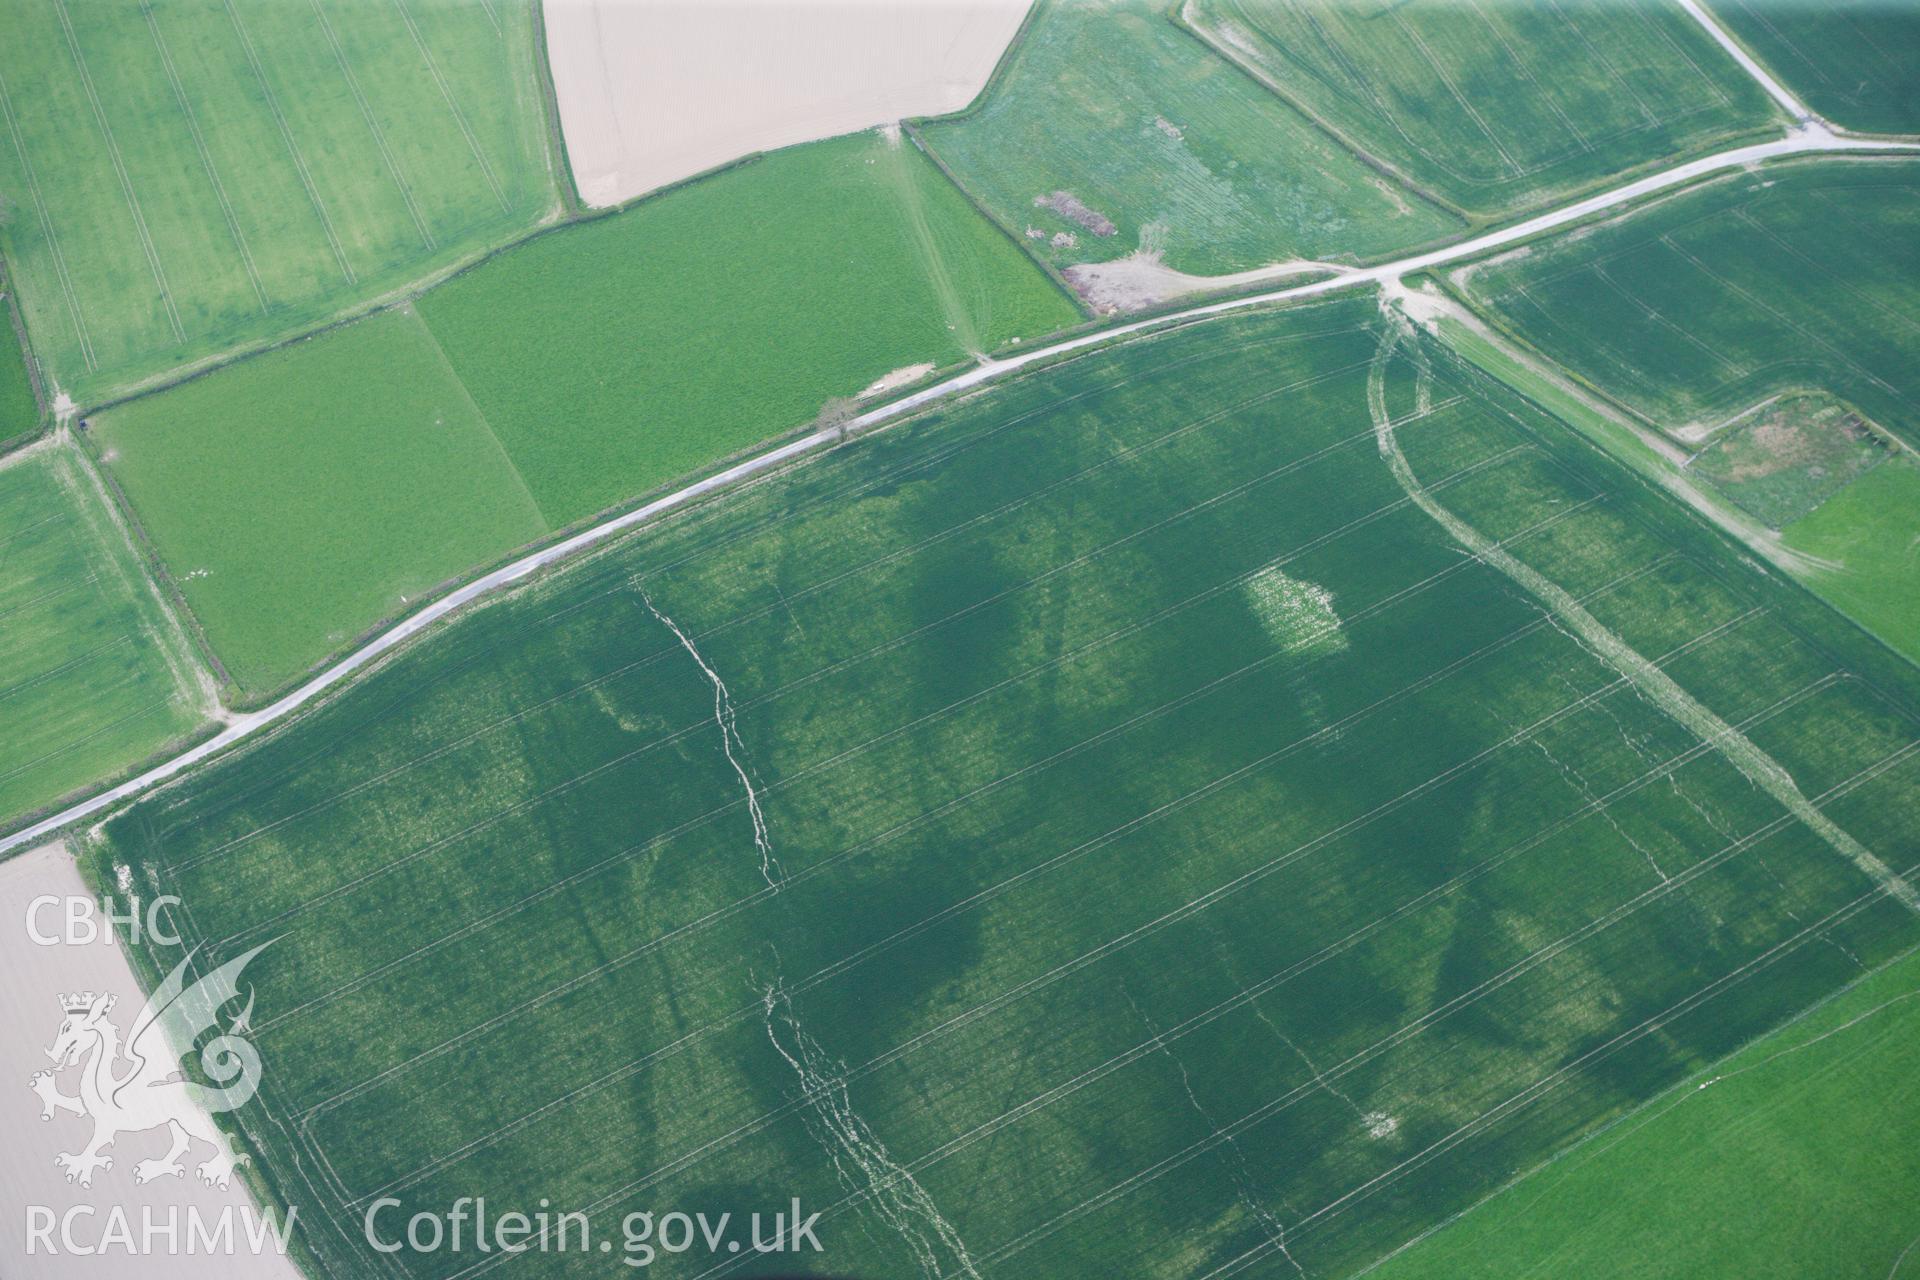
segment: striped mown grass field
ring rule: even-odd
[[[533,8],[504,0],[405,0],[328,5],[295,0],[163,0],[131,7],[58,0],[6,0],[0,11],[9,38],[0,47],[0,184],[9,208],[0,233],[36,351],[51,383],[83,407],[122,395],[184,366],[294,334],[523,232],[559,210],[534,60]]]

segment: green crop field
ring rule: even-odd
[[[1812,3],[1807,0],[1711,0],[1710,8],[1732,33],[1809,107],[1837,125],[1866,132],[1905,133],[1920,131],[1920,11],[1910,5],[1884,0],[1838,0],[1834,3]]]
[[[1274,90],[1404,177],[1412,186],[1478,216],[1497,217],[1558,200],[1631,171],[1711,148],[1739,134],[1785,123],[1756,83],[1677,5],[1570,0],[1542,5],[1515,0],[1415,0],[1411,3],[1324,4],[1318,0],[1189,0],[1186,16],[1223,54],[1242,62]]]
[[[1452,286],[1532,345],[1698,452],[1693,469],[1741,505],[1743,491],[1759,518],[1780,528],[1783,541],[1832,563],[1809,563],[1809,580],[1887,642],[1920,659],[1920,629],[1913,626],[1920,511],[1911,501],[1848,501],[1852,488],[1835,489],[1836,470],[1865,471],[1881,498],[1911,493],[1920,420],[1920,165],[1904,161],[1820,161],[1729,178],[1601,225],[1453,271]],[[1802,458],[1782,447],[1758,479],[1727,489],[1719,442],[1782,405],[1817,406],[1803,416],[1808,433],[1827,430],[1825,450]],[[1871,435],[1851,443],[1834,433],[1843,428]],[[1870,453],[1862,467],[1846,457],[1863,448]]]
[[[428,0],[340,7],[266,0],[162,0],[132,8],[57,0],[4,0],[0,68],[0,246],[12,264],[30,334],[50,381],[83,406],[99,403],[186,364],[293,333],[530,227],[558,208],[534,63],[533,11],[529,5]]]
[[[549,524],[421,320],[408,309],[389,311],[108,411],[91,420],[101,454],[232,679],[249,695],[272,690],[431,587],[547,533]]]
[[[1450,278],[1467,296],[1490,305],[1532,344],[1674,433],[1712,429],[1787,390],[1817,389],[1848,402],[1909,442],[1920,444],[1920,364],[1914,357],[1920,319],[1920,163],[1897,160],[1815,160],[1724,178],[1646,209],[1615,216],[1594,230],[1565,235],[1456,270]]]
[[[1398,187],[1174,23],[1167,5],[1139,1],[1114,6],[1060,0],[1043,5],[976,112],[923,127],[932,148],[972,191],[1038,255],[1058,265],[1111,260],[1143,249],[1159,252],[1169,266],[1194,274],[1220,274],[1292,259],[1375,259],[1458,232],[1461,221]],[[1071,196],[1080,206],[1039,206],[1059,193]]]
[[[147,798],[111,822],[89,852],[92,874],[178,893],[203,967],[275,939],[248,971],[263,1090],[237,1117],[312,1249],[332,1273],[463,1274],[472,1257],[371,1254],[361,1227],[484,1195],[491,1211],[582,1210],[614,1241],[628,1212],[802,1205],[820,1212],[818,1272],[849,1275],[1350,1274],[1920,941],[1920,897],[1900,878],[1920,865],[1920,674],[1772,577],[1562,425],[1357,300],[1184,327],[1031,374],[665,522],[465,617],[274,734]],[[602,1254],[520,1253],[511,1275],[606,1274]],[[695,1253],[655,1261],[668,1274],[733,1273]],[[164,971],[181,953],[148,938],[141,963]]]
[[[162,611],[160,600],[70,443],[58,442],[0,459],[0,727],[0,825],[5,826],[103,777],[120,773],[203,724],[208,698],[186,638]]]
[[[1514,1187],[1374,1273],[1381,1280],[1453,1280],[1475,1274],[1511,1280],[1748,1280],[1760,1276],[1817,1276],[1833,1280],[1909,1280],[1920,1259],[1920,1145],[1890,1138],[1920,1129],[1920,957],[1910,952],[1810,1014],[1710,1068],[1648,1109]]]

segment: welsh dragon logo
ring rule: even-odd
[[[184,1078],[178,1046],[194,1046],[206,1032],[218,1029],[221,1009],[239,996],[240,972],[268,943],[242,954],[189,985],[185,974],[193,958],[190,953],[151,994],[123,1044],[119,1027],[110,1019],[115,997],[86,991],[61,997],[64,1020],[47,1053],[55,1068],[35,1073],[30,1083],[43,1105],[42,1119],[50,1121],[57,1110],[92,1118],[95,1132],[82,1151],[55,1156],[68,1181],[89,1187],[97,1170],[112,1168],[113,1158],[102,1153],[121,1135],[168,1128],[172,1144],[162,1157],[138,1161],[133,1172],[139,1183],[185,1174],[182,1160],[195,1138],[214,1147],[214,1154],[195,1170],[199,1180],[226,1189],[235,1168],[250,1161],[210,1117],[243,1106],[257,1090],[261,1072],[259,1053],[246,1037],[254,1002],[250,988],[244,1008],[198,1051],[199,1065],[212,1086]],[[78,1094],[60,1093],[55,1076],[79,1066]]]

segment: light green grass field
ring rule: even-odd
[[[533,10],[523,3],[410,0],[320,5],[290,0],[165,0],[133,7],[52,0],[5,0],[0,58],[0,241],[14,270],[31,335],[51,382],[84,406],[115,396],[184,364],[293,333],[532,226],[557,205],[533,58]]]
[[[1903,1139],[1920,1129],[1920,957],[1910,954],[1882,968],[1815,1012],[1724,1060],[1544,1170],[1511,1188],[1372,1274],[1379,1280],[1447,1280],[1484,1275],[1520,1280],[1745,1280],[1761,1276],[1821,1277],[1825,1280],[1910,1280],[1920,1257],[1920,1145]]]
[[[1813,0],[1711,0],[1709,7],[1725,26],[1809,107],[1839,126],[1866,132],[1905,133],[1920,131],[1920,9],[1892,0],[1838,0],[1834,3],[1817,3]]]
[[[62,442],[0,460],[0,826],[12,826],[17,819],[103,777],[121,772],[205,723],[203,690],[187,639],[163,613],[157,595],[70,443]]]
[[[1812,392],[1841,400],[1911,447],[1920,443],[1920,167],[1904,161],[1821,161],[1721,180],[1657,206],[1452,272],[1452,286],[1538,350],[1694,448],[1713,449],[1705,435],[1777,397]],[[1809,582],[1893,646],[1920,661],[1920,631],[1910,607],[1914,573],[1907,550],[1920,532],[1920,507],[1902,499],[1909,491],[1903,468],[1849,500],[1850,487],[1825,500],[1842,506],[1785,525],[1785,544],[1841,563],[1839,570],[1810,570]]]
[[[1166,4],[1137,2],[1111,6],[1064,0],[1042,6],[977,112],[923,128],[932,148],[1006,225],[1024,235],[1029,228],[1044,234],[1027,242],[1033,252],[1058,265],[1114,259],[1142,248],[1158,249],[1171,267],[1195,274],[1218,274],[1296,258],[1372,259],[1459,231],[1460,221],[1411,194],[1358,159],[1172,21]],[[1112,222],[1115,232],[1104,236],[1034,201],[1064,191]]]
[[[116,863],[182,897],[208,965],[277,937],[249,970],[263,1091],[237,1118],[329,1271],[448,1275],[447,1255],[377,1259],[360,1243],[365,1212],[389,1194],[383,1224],[465,1197],[587,1211],[605,1239],[631,1211],[818,1210],[817,1274],[1190,1277],[1214,1272],[1347,1276],[1920,940],[1920,923],[1836,829],[1902,872],[1920,862],[1920,676],[1799,593],[1746,568],[1728,546],[1558,423],[1429,344],[1393,337],[1370,297],[1188,327],[1032,374],[666,522],[458,621],[283,731],[150,797],[110,825],[91,866],[110,885]],[[515,1258],[516,1275],[606,1275],[604,1256],[542,1252]],[[660,1274],[713,1275],[699,1252],[656,1259]],[[792,1257],[717,1261],[721,1273],[794,1269]]]
[[[1883,466],[1856,481],[1817,510],[1783,529],[1783,542],[1792,549],[1839,566],[1810,571],[1818,590],[1868,627],[1920,662],[1920,467],[1909,461]]]
[[[1325,4],[1320,0],[1190,0],[1186,16],[1225,55],[1243,63],[1279,93],[1426,192],[1481,217],[1499,217],[1561,200],[1629,171],[1709,148],[1743,132],[1784,122],[1759,87],[1676,5],[1573,0],[1539,5],[1513,0],[1416,0],[1412,3]]]
[[[100,440],[118,479],[229,672],[250,695],[276,688],[430,587],[535,538],[811,420],[828,397],[853,395],[888,371],[922,362],[944,364],[1076,321],[1073,304],[912,148],[871,134],[782,152],[615,215],[539,238],[430,291],[404,312],[383,313],[97,415]]]
[[[427,589],[549,531],[549,524],[418,316],[407,310],[383,313],[108,411],[92,420],[102,456],[230,675],[247,694],[261,694],[288,680]]]
[[[923,362],[946,365],[1072,324],[1081,317],[1070,301],[956,191],[912,145],[869,133],[782,151],[604,219],[539,238],[423,296],[419,309],[551,520],[560,524],[591,514],[813,418],[826,398],[852,395],[891,370]]]

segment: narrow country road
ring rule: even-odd
[[[1699,0],[1677,0],[1682,8],[1703,27],[1712,38],[1779,104],[1798,122],[1816,122],[1818,117],[1751,56],[1704,7]]]
[[[1688,161],[1515,224],[1435,250],[1303,285],[1218,301],[1115,326],[1001,360],[987,360],[964,373],[860,415],[846,425],[849,432],[880,426],[929,404],[1066,355],[1139,334],[1218,315],[1378,285],[1411,273],[1480,255],[1708,176],[1799,154],[1920,152],[1920,144],[1839,136],[1796,104],[1788,108],[1804,118],[1786,137]],[[112,788],[1,838],[0,857],[141,794],[285,719],[441,619],[484,597],[707,495],[834,444],[841,438],[840,430],[823,430],[776,447],[633,510],[612,518],[481,577],[432,602],[268,706],[236,717],[215,736]],[[1784,104],[1795,102],[1743,54],[1735,53]]]

